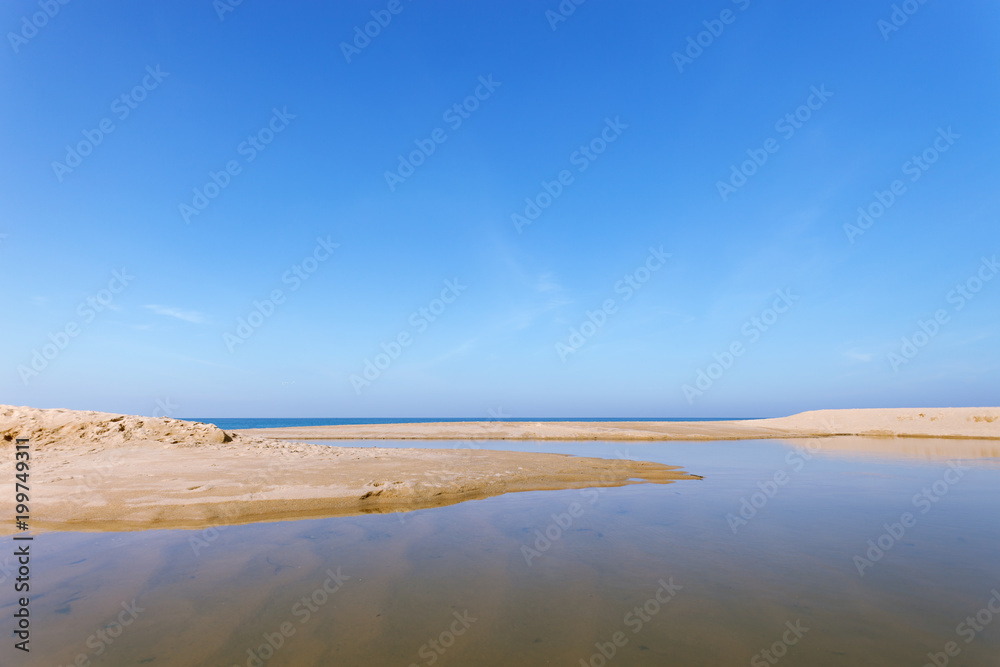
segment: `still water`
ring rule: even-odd
[[[997,442],[856,440],[750,441],[691,443],[515,442],[376,442],[377,446],[473,447],[634,458],[681,466],[703,480],[607,489],[522,493],[416,512],[262,524],[195,531],[42,534],[33,542],[32,652],[14,655],[12,638],[0,649],[2,665],[296,666],[663,665],[1000,665],[1000,454]],[[0,566],[4,623],[11,623],[11,538],[6,538]]]

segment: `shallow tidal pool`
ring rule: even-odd
[[[679,665],[1000,665],[1000,462],[995,441],[835,439],[638,443],[610,442],[342,442],[336,445],[503,449],[638,459],[680,466],[704,480],[610,488],[521,493],[420,511],[179,531],[39,534],[33,542],[31,653],[15,652],[11,634],[0,652],[2,665],[290,666]],[[0,562],[3,614],[12,629],[14,542],[7,536]]]

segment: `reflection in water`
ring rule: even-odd
[[[951,664],[994,665],[1000,644],[1000,617],[970,634],[958,625],[986,608],[1000,583],[999,473],[994,460],[962,461],[963,474],[924,511],[913,499],[945,477],[947,462],[855,457],[842,447],[808,456],[774,441],[744,442],[625,444],[631,457],[682,466],[705,480],[607,489],[523,493],[406,514],[363,516],[185,531],[102,534],[43,534],[35,541],[32,654],[8,663],[9,642],[2,648],[3,664],[69,665],[81,654],[95,665],[317,666],[324,665],[666,665],[770,664],[776,658],[789,665],[922,665],[953,640],[961,653]],[[492,445],[613,457],[624,443],[504,443]],[[867,558],[871,543],[883,553],[859,574],[856,557]],[[133,623],[118,625],[123,603],[137,612]],[[901,534],[894,526],[905,512],[914,518]],[[729,515],[744,519],[734,529]]]
[[[839,436],[826,438],[784,440],[778,441],[791,447],[806,446],[819,448],[825,455],[854,458],[859,457],[866,457],[888,459],[948,460],[963,459],[992,459],[994,464],[1000,462],[1000,440],[968,439],[910,438],[872,438],[856,436]]]

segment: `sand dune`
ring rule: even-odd
[[[929,408],[925,409],[859,409],[811,411],[781,418],[737,421],[687,422],[447,422],[404,424],[347,425],[243,430],[243,434],[276,438],[310,440],[325,439],[485,439],[548,440],[704,440],[782,438],[807,438],[846,435],[877,437],[910,437],[1000,439],[1000,408]]]
[[[30,438],[30,515],[33,528],[69,530],[131,530],[155,528],[197,528],[211,525],[408,510],[446,505],[510,492],[626,485],[642,481],[658,483],[696,479],[674,467],[634,461],[587,458],[551,454],[464,450],[350,448],[285,442],[224,432],[212,425],[105,413],[0,406],[0,462],[12,477],[16,438]],[[2,500],[4,516],[14,518],[13,492]],[[0,522],[0,535],[13,532],[12,521]]]

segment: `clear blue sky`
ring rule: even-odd
[[[0,185],[1,403],[179,416],[491,416],[769,416],[825,407],[998,405],[1000,281],[984,261],[1000,254],[1000,6],[990,1],[908,3],[914,14],[893,16],[892,2],[585,2],[564,18],[556,1],[244,2],[224,12],[223,0],[50,4],[12,0],[0,7]],[[413,171],[399,162],[419,146],[435,148]],[[878,190],[887,208],[855,231],[859,206],[879,213]],[[282,290],[269,317],[250,315],[262,301]]]

